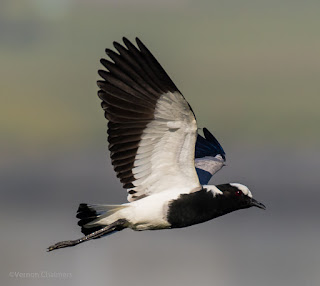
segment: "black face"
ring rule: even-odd
[[[262,209],[265,209],[265,206],[261,203],[252,198],[245,194],[238,188],[229,184],[224,184],[222,185],[218,185],[217,188],[222,191],[224,196],[227,200],[230,207],[236,210],[237,209],[243,209],[255,206]]]

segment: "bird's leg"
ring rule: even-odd
[[[49,252],[56,249],[74,246],[76,245],[92,239],[98,238],[102,236],[110,233],[114,231],[119,231],[126,227],[123,225],[127,223],[128,222],[124,219],[119,219],[113,223],[97,231],[91,233],[81,238],[74,240],[61,241],[49,247],[48,247],[47,251]]]

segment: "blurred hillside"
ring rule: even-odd
[[[318,2],[262,1],[229,1],[207,1],[190,4],[186,1],[174,1],[152,4],[148,1],[96,1],[47,1],[3,1],[0,12],[1,106],[0,125],[2,137],[1,144],[11,153],[37,151],[54,147],[63,148],[90,146],[105,139],[106,126],[96,93],[97,71],[100,67],[99,59],[104,56],[104,48],[112,46],[112,40],[121,41],[122,35],[132,39],[137,35],[141,38],[163,65],[195,110],[200,128],[206,126],[226,142],[233,141],[263,145],[276,144],[306,146],[318,146],[320,138],[318,130],[320,119],[319,106],[320,48]]]

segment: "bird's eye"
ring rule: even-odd
[[[234,193],[238,196],[241,196],[243,194],[242,191],[238,190]]]

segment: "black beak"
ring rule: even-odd
[[[265,205],[252,198],[251,201],[251,206],[254,206],[260,208],[264,210],[266,209]]]

